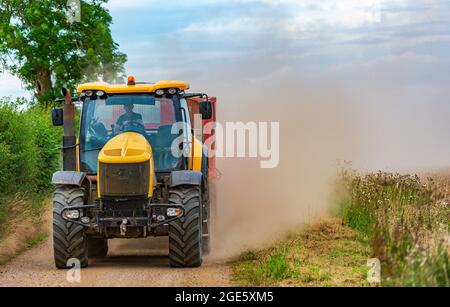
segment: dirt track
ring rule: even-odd
[[[68,283],[66,278],[67,271],[54,269],[51,239],[21,255],[11,262],[0,267],[0,286],[225,286],[229,285],[229,271],[227,265],[222,262],[214,261],[212,257],[205,256],[203,267],[188,269],[174,269],[169,267],[167,255],[168,251],[167,238],[151,238],[143,240],[110,240],[110,251],[107,258],[90,261],[90,267],[81,271],[81,283]]]

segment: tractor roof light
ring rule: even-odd
[[[85,90],[85,94],[88,98],[89,97],[93,96],[94,92],[91,90],[87,90],[86,92]]]
[[[130,75],[129,77],[128,75],[128,81],[127,85],[136,85],[136,82],[135,77]]]
[[[171,95],[175,95],[177,93],[177,89],[175,88],[170,88],[168,91],[169,94]]]
[[[100,90],[96,92],[96,95],[99,97],[101,97],[105,95],[105,92]]]
[[[158,96],[163,96],[165,92],[163,89],[159,89],[155,91],[155,94]]]

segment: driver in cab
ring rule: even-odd
[[[143,125],[142,115],[138,113],[133,112],[134,106],[133,104],[126,104],[128,105],[124,105],[124,107],[125,113],[118,118],[116,124],[115,128],[115,132],[118,133],[123,130],[124,127],[131,124],[136,123],[142,125]]]

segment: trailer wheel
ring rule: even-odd
[[[88,250],[88,254],[89,258],[103,258],[107,256],[108,250],[108,240],[104,238],[89,238],[88,236],[87,240]]]
[[[176,204],[183,204],[185,211],[184,216],[169,224],[169,259],[171,267],[199,267],[202,263],[202,210],[201,191],[199,186],[180,186],[171,189],[169,193],[169,203]]]
[[[67,265],[70,259],[78,259],[81,267],[88,267],[88,254],[87,241],[84,229],[82,226],[64,220],[61,214],[64,209],[74,206],[83,206],[85,197],[84,189],[79,187],[65,186],[58,186],[54,192],[53,209],[53,243],[55,264],[58,269],[67,269],[72,267]]]

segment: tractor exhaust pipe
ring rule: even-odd
[[[63,118],[63,126],[64,130],[63,139],[63,171],[76,171],[77,166],[76,155],[76,148],[75,121],[75,106],[72,100],[72,96],[69,90],[62,88],[62,93],[64,97]]]

